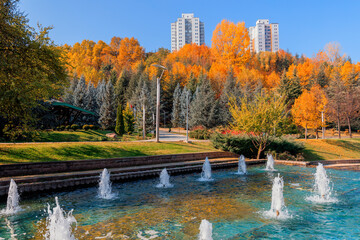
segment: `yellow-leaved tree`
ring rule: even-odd
[[[246,96],[241,99],[239,105],[235,98],[230,98],[229,105],[229,110],[233,118],[232,128],[243,132],[248,135],[257,151],[257,159],[259,159],[261,154],[270,143],[271,137],[281,135],[281,126],[286,119],[286,115],[287,115],[285,99],[282,97],[272,94],[258,93],[251,102],[247,96]]]
[[[216,28],[213,33],[211,50],[215,61],[220,65],[224,65],[230,69],[236,69],[242,66],[249,61],[250,57],[250,50],[249,46],[250,42],[248,31],[246,27],[244,22],[234,23],[226,20],[222,20],[222,22],[216,26]]]
[[[301,95],[296,99],[294,104],[292,108],[292,113],[294,120],[296,124],[305,128],[305,139],[307,139],[308,129],[315,129],[316,133],[316,137],[318,138],[318,128],[322,126],[322,120],[321,113],[327,111],[325,107],[328,101],[323,90],[319,86],[315,85],[309,90],[305,89]]]

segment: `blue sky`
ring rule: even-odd
[[[102,40],[109,43],[112,36],[137,38],[146,51],[155,51],[160,47],[170,48],[170,23],[175,21],[183,13],[193,13],[205,23],[205,43],[210,46],[212,33],[216,26],[223,18],[235,22],[244,21],[247,27],[255,25],[257,19],[268,19],[274,23],[279,23],[280,39],[280,48],[288,50],[292,53],[304,54],[309,57],[324,47],[327,42],[337,42],[341,44],[343,53],[351,57],[354,62],[360,61],[360,46],[359,42],[360,36],[358,15],[360,7],[360,1],[308,0],[260,0],[256,1],[228,0],[217,1],[209,0],[205,1],[185,0],[90,0],[20,0],[19,8],[27,15],[30,21],[30,25],[35,26],[38,22],[45,26],[53,26],[50,36],[57,44],[73,44],[86,39],[95,41]]]

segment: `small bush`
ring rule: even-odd
[[[210,139],[212,132],[208,130],[204,129],[196,129],[198,130],[194,130],[189,133],[189,137],[192,138],[203,140],[205,140]]]
[[[257,154],[257,150],[254,146],[251,140],[248,136],[244,135],[235,136],[229,135],[217,134],[213,134],[211,139],[214,147],[218,149],[225,151],[229,151],[238,154],[242,154],[246,157],[251,158],[256,158]],[[277,155],[286,152],[295,158],[295,157],[304,150],[304,146],[300,144],[286,139],[280,138],[274,138],[262,153],[260,157],[263,158],[265,157],[265,153],[269,152],[273,152]]]
[[[65,126],[63,125],[56,127],[57,132],[58,131],[62,131],[65,130]]]
[[[99,137],[99,141],[107,141],[109,139],[106,137]]]
[[[82,129],[85,130],[89,130],[90,129],[90,125],[84,124],[86,125],[83,125]]]
[[[70,130],[71,129],[71,125],[66,125],[64,129],[66,130]]]
[[[79,129],[80,129],[79,125],[75,124],[72,124],[71,127],[71,129],[75,131]]]

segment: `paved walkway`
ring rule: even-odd
[[[169,132],[168,129],[161,129],[160,127],[159,134],[160,132],[159,140],[163,142],[178,141],[186,141],[186,135],[178,134],[175,132]],[[144,140],[147,141],[156,141],[156,138],[149,140]],[[189,138],[189,141],[197,141],[197,140]]]

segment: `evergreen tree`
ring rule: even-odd
[[[85,101],[86,105],[85,109],[91,111],[95,113],[98,107],[97,102],[97,98],[96,100],[97,94],[97,90],[94,86],[92,82],[90,81],[88,84],[86,93],[85,97]]]
[[[130,104],[127,104],[127,105],[124,111],[123,109],[124,126],[125,133],[132,133],[134,130],[134,118],[133,111],[131,109]]]
[[[238,100],[241,98],[241,92],[232,71],[228,74],[226,82],[218,102],[219,106],[219,113],[220,119],[219,124],[225,125],[229,123],[231,120],[231,115],[229,109],[229,99],[233,97]]]
[[[115,132],[120,136],[121,136],[125,133],[125,129],[123,113],[122,105],[120,104],[118,104],[116,116],[116,121]]]
[[[181,103],[181,107],[180,122],[180,126],[185,127],[186,127],[186,112],[190,107],[192,96],[191,90],[189,89],[185,86],[182,91],[180,99]],[[187,105],[187,100],[189,105],[188,107]],[[196,92],[196,89],[195,90]],[[189,112],[188,113],[189,115]]]
[[[96,89],[96,99],[97,107],[95,112],[99,115],[100,115],[100,109],[104,100],[105,96],[105,90],[106,84],[104,80],[102,80],[102,81],[98,83],[98,85]]]
[[[194,93],[196,91],[197,85],[197,80],[193,73],[191,73],[187,84],[186,86],[188,90],[189,89],[192,92],[190,93]]]
[[[175,89],[173,95],[173,104],[172,117],[171,121],[172,123],[172,127],[179,127],[181,124],[181,91],[180,84],[178,84]]]
[[[280,94],[285,96],[285,102],[288,103],[289,107],[291,107],[294,103],[295,99],[299,97],[301,95],[302,91],[302,90],[299,78],[297,77],[295,73],[291,79],[287,78],[285,71],[284,72],[281,78],[279,86],[279,90]]]
[[[315,83],[319,85],[319,86],[323,88],[324,87],[329,84],[329,79],[327,77],[325,73],[324,66],[321,66],[319,71],[317,75],[315,81],[316,79]]]
[[[65,92],[63,98],[64,98],[64,102],[68,103],[72,105],[74,105],[74,92],[76,88],[78,83],[78,79],[76,74],[75,73],[73,77],[70,81],[70,85],[69,87],[65,89]]]
[[[74,105],[81,108],[85,108],[87,104],[86,101],[86,93],[87,89],[86,88],[85,77],[83,76],[81,76],[80,80],[79,80],[74,92]]]
[[[215,93],[212,89],[209,81],[205,75],[200,76],[199,86],[195,92],[195,97],[191,103],[190,114],[190,118],[189,123],[190,127],[203,126],[207,128],[211,128],[217,125],[218,116],[217,113],[217,109],[218,105],[215,100]]]
[[[143,73],[145,67],[143,63],[140,63],[135,73],[136,74],[131,74],[127,88],[125,94],[125,99],[129,102],[132,98],[140,81],[140,79],[144,79],[147,77],[145,73]]]
[[[127,70],[123,70],[123,71],[117,81],[115,87],[115,92],[116,102],[121,104],[124,106],[126,102],[126,96],[125,98],[126,90],[127,89],[130,79],[130,74]]]
[[[105,88],[105,92],[103,98],[102,104],[100,108],[100,114],[99,123],[102,127],[104,129],[108,129],[114,126],[115,124],[115,114],[116,114],[115,110],[113,106],[115,101],[114,96],[114,89],[112,84],[111,81],[108,81]]]

